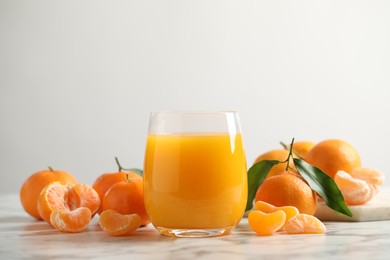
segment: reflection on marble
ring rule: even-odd
[[[390,247],[390,221],[362,222],[325,222],[328,232],[324,235],[288,235],[282,232],[272,236],[264,237],[256,236],[250,229],[245,218],[240,224],[230,235],[213,238],[173,238],[160,235],[151,225],[141,228],[130,236],[124,237],[110,237],[101,231],[98,225],[98,216],[94,218],[86,231],[78,234],[65,234],[52,229],[48,224],[32,219],[22,209],[17,195],[2,195],[0,199],[0,259],[18,259],[22,258],[45,259],[49,258],[60,259],[72,259],[77,258],[92,259],[106,259],[111,257],[117,259],[265,259],[323,259],[327,258],[338,259],[389,259]]]

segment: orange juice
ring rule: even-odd
[[[178,135],[162,134],[149,134],[147,140],[144,171],[145,205],[151,221],[155,227],[182,229],[207,229],[226,228],[230,229],[237,225],[244,213],[247,197],[247,185],[246,164],[241,135],[237,134],[232,135],[226,134],[182,134]]]

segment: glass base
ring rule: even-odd
[[[221,236],[229,234],[233,228],[233,226],[231,227],[212,229],[173,229],[161,227],[156,227],[156,228],[161,234],[174,237],[182,237],[193,238],[212,237]]]

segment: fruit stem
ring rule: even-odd
[[[134,168],[124,168],[121,166],[117,157],[115,157],[115,160],[119,170],[117,171],[122,172],[122,171],[125,172],[134,172],[141,176],[142,178],[143,174],[142,170],[141,170]],[[129,180],[128,175],[127,173],[126,175],[126,179]]]
[[[289,165],[290,158],[294,157],[293,156],[293,149],[292,149],[295,138],[292,138],[292,139],[289,149],[289,153],[287,159],[281,163],[287,163],[286,165],[286,169],[284,170],[288,171],[289,168],[291,168]],[[281,142],[282,146],[285,146],[283,147],[287,148],[287,146]]]
[[[115,157],[115,160],[118,167],[118,171],[120,172],[124,170],[125,169],[121,167],[123,166],[121,166],[117,157]]]
[[[48,169],[52,172],[54,172],[53,168],[50,166],[48,166]]]
[[[292,152],[297,156],[302,159],[303,157],[301,154],[296,151],[297,150],[292,149]],[[283,147],[285,150],[289,150],[290,149],[285,143],[281,142],[280,143]]]

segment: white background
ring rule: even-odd
[[[389,152],[390,146],[390,1],[128,1],[0,1],[0,193],[16,193],[29,175],[48,166],[72,172],[80,182],[91,184],[102,173],[116,171],[114,156],[118,156],[125,167],[142,167],[149,112],[163,110],[239,110],[249,166],[260,153],[279,147],[279,141],[289,142],[292,137],[301,140],[319,141],[330,138],[342,138],[353,144],[360,151],[364,166],[380,169],[390,178]]]

